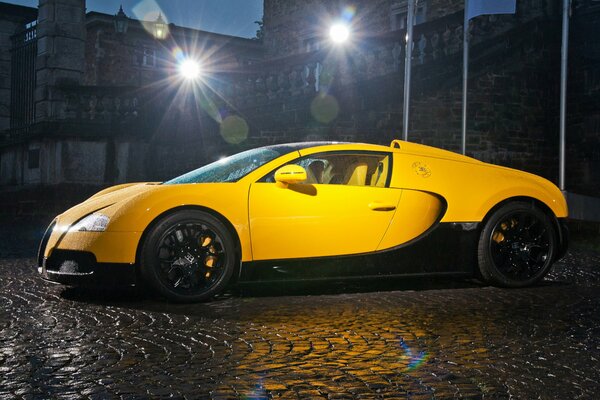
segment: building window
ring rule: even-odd
[[[142,56],[141,65],[149,67],[154,67],[156,64],[156,50],[152,48],[144,48]]]
[[[25,42],[29,42],[36,39],[37,37],[37,30],[36,28],[37,24],[37,20],[35,20],[25,24],[24,40]]]
[[[39,148],[35,149],[29,149],[28,152],[28,169],[35,169],[39,168],[40,150]]]
[[[318,38],[314,37],[310,37],[312,38],[307,38],[303,40],[303,50],[306,52],[310,52],[314,51],[319,50],[321,46],[321,42]]]
[[[391,5],[390,19],[391,27],[391,31],[397,30],[401,30],[406,29],[407,11],[407,1],[405,0],[404,1],[396,2]],[[414,26],[426,22],[426,14],[427,4],[425,0],[416,0],[416,4],[414,20]]]

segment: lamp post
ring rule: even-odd
[[[125,14],[121,5],[117,14],[115,15],[114,22],[115,31],[119,34],[124,34],[127,32],[128,24],[128,18],[126,14]]]
[[[350,36],[350,29],[348,25],[339,21],[338,23],[333,24],[330,28],[329,32],[329,36],[332,42],[336,44],[343,44],[349,40]]]
[[[163,16],[160,12],[156,20],[153,24],[153,33],[155,38],[160,40],[165,39],[168,33],[168,26],[167,24],[162,17]]]
[[[407,31],[406,38],[405,64],[404,85],[403,117],[403,140],[408,141],[409,120],[410,104],[411,69],[412,63],[413,35],[413,28],[415,5],[415,0],[408,0],[407,21],[406,27]]]
[[[181,61],[178,66],[179,74],[187,81],[194,81],[200,78],[202,74],[202,69],[200,63],[196,60],[190,58],[186,58]]]

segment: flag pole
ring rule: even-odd
[[[565,191],[565,159],[566,137],[566,99],[568,58],[569,28],[570,0],[563,0],[562,40],[561,53],[561,67],[560,90],[560,133],[559,156],[559,187],[561,191]]]
[[[407,142],[408,138],[409,113],[410,103],[410,93],[411,77],[412,55],[413,31],[413,26],[415,2],[417,0],[408,0],[407,21],[406,27],[407,27],[406,41],[405,62],[404,85],[403,123],[403,140]]]
[[[469,0],[465,0],[463,33],[463,77],[462,100],[462,119],[461,142],[461,153],[466,155],[466,142],[467,120],[467,109],[468,69],[469,47],[469,37],[468,39],[469,31],[468,4]]]

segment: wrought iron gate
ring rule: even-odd
[[[35,117],[34,100],[34,93],[36,82],[37,33],[36,21],[26,24],[25,29],[12,37],[11,62],[11,96],[10,119],[10,129],[16,131],[26,131],[33,122]]]

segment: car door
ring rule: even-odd
[[[291,162],[306,168],[308,180],[300,184],[283,185],[274,181],[274,171],[251,185],[249,196],[249,215],[253,260],[303,258],[365,253],[375,251],[385,233],[396,210],[402,190],[389,188],[392,158],[389,153],[336,151],[320,153],[303,157]]]

